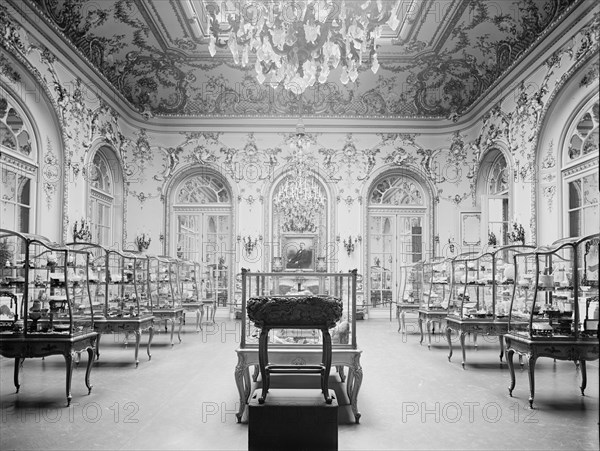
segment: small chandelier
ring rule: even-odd
[[[282,214],[283,218],[282,228],[284,232],[315,232],[317,228],[317,218],[324,209],[326,204],[325,197],[319,184],[311,173],[307,151],[311,140],[305,135],[303,125],[300,123],[292,143],[292,155],[289,159],[290,168],[273,201],[274,209]]]
[[[379,68],[375,40],[381,36],[382,27],[387,23],[393,31],[399,26],[398,13],[399,0],[236,0],[225,0],[222,11],[215,3],[208,11],[210,32],[209,43],[209,53],[214,57],[217,48],[229,47],[235,63],[246,67],[249,63],[249,53],[257,55],[254,65],[259,83],[282,83],[284,88],[298,95],[317,82],[325,84],[332,69],[342,66],[340,80],[344,85],[357,79],[359,66],[363,63],[364,55],[368,55],[371,69],[375,74]],[[227,39],[221,37],[225,32]]]

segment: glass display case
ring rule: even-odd
[[[512,359],[514,353],[528,358],[530,378],[530,405],[533,406],[534,390],[534,370],[537,357],[548,357],[561,360],[573,360],[580,365],[582,378],[581,393],[586,387],[586,361],[597,360],[599,356],[598,339],[598,259],[599,233],[584,237],[566,238],[558,241],[547,247],[539,247],[532,251],[514,256],[515,276],[516,283],[513,290],[510,311],[508,332],[505,336],[508,360],[511,373],[511,384],[508,391],[511,395],[515,385],[515,377]]]
[[[138,291],[140,284],[135,282],[138,278],[143,279],[145,270],[144,259],[141,254],[137,254],[108,249],[96,244],[83,242],[67,243],[68,248],[84,250],[90,254],[90,266],[89,275],[91,296],[95,307],[95,330],[99,333],[96,349],[96,357],[100,358],[100,345],[102,334],[110,333],[123,334],[124,344],[127,346],[130,333],[135,335],[134,360],[137,368],[139,364],[138,357],[142,331],[149,331],[147,350],[148,358],[151,359],[151,345],[153,334],[153,318],[150,307],[141,297]]]
[[[200,265],[196,262],[188,260],[179,260],[178,281],[181,292],[182,306],[184,309],[184,325],[185,323],[186,312],[190,312],[195,313],[196,319],[196,332],[202,331],[202,322],[204,315],[205,308],[200,293]]]
[[[89,379],[97,337],[94,327],[94,311],[88,283],[89,263],[89,252],[64,247],[38,235],[24,234],[0,229],[0,241],[2,245],[2,257],[4,261],[3,282],[6,293],[14,296],[8,296],[10,313],[4,309],[5,313],[10,319],[6,321],[0,335],[0,355],[15,359],[15,374],[14,381],[18,393],[20,386],[18,377],[22,359],[57,355],[63,355],[67,365],[66,391],[68,405],[71,400],[71,377],[77,354],[88,351],[88,363],[85,379],[89,394],[91,387]],[[20,302],[20,306],[10,305],[10,300]]]
[[[246,307],[248,300],[254,297],[270,297],[272,302],[284,301],[290,298],[328,296],[340,299],[343,305],[341,320],[330,331],[332,342],[332,366],[337,368],[339,375],[346,384],[356,422],[361,418],[357,406],[357,396],[362,380],[362,369],[360,365],[361,351],[357,347],[356,326],[356,306],[357,274],[356,270],[346,273],[292,272],[254,273],[243,269],[241,276],[241,311],[242,317],[240,347],[237,351],[238,361],[235,372],[236,383],[240,394],[240,410],[237,416],[240,421],[251,392],[251,384],[248,370],[249,366],[255,366],[254,376],[256,381],[258,365],[258,341],[261,330],[248,319]],[[321,357],[322,339],[320,329],[288,329],[282,328],[269,331],[269,358],[276,363],[287,364],[315,364]],[[348,367],[347,380],[344,371],[344,367]]]
[[[440,331],[446,320],[450,292],[451,264],[452,260],[444,257],[440,257],[422,263],[422,297],[418,314],[418,323],[420,335],[420,343],[422,344],[424,338],[423,327],[424,322],[426,325],[428,340],[428,348],[431,349],[431,336],[436,323]]]
[[[163,256],[148,256],[149,275],[148,280],[152,315],[155,317],[155,324],[164,322],[165,331],[168,331],[168,324],[171,323],[171,329],[170,340],[172,346],[174,336],[175,324],[179,323],[178,332],[178,339],[181,343],[181,331],[183,323],[184,308],[182,307],[181,290],[178,284],[177,274],[178,270],[178,260],[174,258]]]
[[[452,261],[452,282],[449,303],[449,313],[447,319],[447,336],[449,348],[449,360],[452,355],[451,330],[458,331],[462,352],[462,364],[464,368],[466,359],[465,340],[465,334],[473,334],[474,344],[477,348],[477,335],[499,336],[501,362],[504,354],[504,343],[502,336],[508,331],[508,318],[509,302],[514,282],[514,272],[513,257],[533,249],[530,245],[510,245],[498,247],[490,247],[479,253],[469,253],[461,254]]]
[[[398,322],[398,332],[406,333],[405,313],[412,311],[417,312],[422,301],[423,269],[423,262],[417,262],[411,264],[400,266],[400,281],[399,294],[396,309],[396,314]]]

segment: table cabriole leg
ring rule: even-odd
[[[19,379],[19,373],[22,363],[20,356],[15,358],[14,373],[13,377],[15,388],[16,386],[16,393],[19,393],[20,386]]]
[[[465,339],[466,332],[462,331],[460,333],[460,340],[462,355],[462,365],[463,369],[465,368],[466,358]]]
[[[514,354],[514,350],[510,348],[510,344],[508,343],[507,342],[507,347],[506,356],[510,374],[511,378],[511,381],[508,390],[509,390],[509,394],[512,398],[512,393],[514,389],[516,381],[514,367],[513,358]]]
[[[67,406],[70,406],[72,396],[71,392],[72,374],[75,361],[75,351],[67,351],[64,355],[66,366],[66,388],[67,402]]]
[[[450,362],[453,354],[451,337],[451,333],[452,329],[448,326],[446,329],[446,335],[448,343],[449,348],[448,361]]]
[[[92,390],[92,386],[90,382],[90,376],[92,368],[92,364],[94,360],[94,347],[92,343],[87,349],[88,356],[87,369],[86,367],[85,382],[86,386],[88,389],[88,395],[90,394]]]
[[[138,367],[139,363],[138,354],[139,356],[139,348],[141,337],[141,329],[137,328],[134,332],[136,340],[135,345],[135,349],[134,353],[136,369]]]
[[[587,385],[587,378],[586,361],[582,359],[580,362],[581,373],[582,377],[582,383],[580,387],[582,396],[584,396],[584,392]]]
[[[533,404],[535,392],[535,365],[537,358],[537,356],[531,353],[528,356],[528,366],[529,372],[528,370],[530,389],[530,395],[529,400],[530,408],[534,409],[533,408]]]

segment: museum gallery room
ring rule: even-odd
[[[599,91],[600,3],[588,0],[8,0],[0,2],[0,449],[5,450],[115,450],[120,449],[259,450],[597,450],[599,446]]]

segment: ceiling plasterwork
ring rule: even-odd
[[[329,82],[306,90],[301,101],[293,94],[280,88],[257,84],[252,61],[247,68],[236,66],[227,50],[220,50],[214,59],[210,57],[207,47],[206,5],[225,4],[220,0],[106,0],[93,2],[81,0],[29,0],[39,14],[52,23],[62,38],[69,40],[130,104],[139,111],[156,116],[220,117],[235,116],[283,116],[403,118],[448,118],[463,115],[504,75],[513,63],[528,52],[537,38],[559,23],[571,5],[588,0],[517,0],[513,1],[461,0],[422,0],[401,2],[398,12],[401,25],[395,34],[389,29],[383,33],[378,53],[381,67],[376,75],[365,67],[356,82],[345,86],[338,82],[339,76],[333,72]]]

